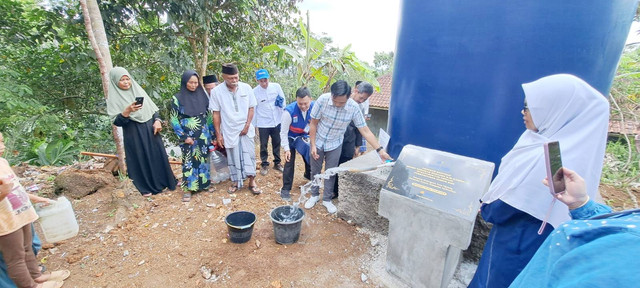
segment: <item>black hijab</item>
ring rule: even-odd
[[[191,117],[200,115],[206,113],[209,105],[209,100],[207,95],[203,88],[200,84],[199,76],[196,72],[192,70],[188,70],[183,73],[181,81],[181,85],[180,92],[176,96],[179,102],[184,108],[183,114]],[[187,83],[192,76],[198,77],[199,83],[195,91],[191,91],[187,89]]]

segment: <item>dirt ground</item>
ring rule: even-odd
[[[216,191],[210,193],[204,192],[194,195],[190,203],[181,203],[181,191],[168,191],[148,198],[142,197],[128,180],[122,181],[115,177],[109,179],[109,186],[81,199],[72,201],[80,229],[78,236],[59,243],[46,243],[37,258],[50,270],[68,269],[73,273],[63,287],[317,287],[379,287],[375,273],[381,269],[381,246],[373,243],[382,242],[379,235],[373,235],[328,213],[320,204],[306,211],[299,241],[291,245],[280,245],[275,242],[273,228],[269,215],[271,209],[284,204],[277,193],[281,185],[281,174],[272,168],[267,176],[258,176],[257,180],[264,193],[255,197],[246,188],[232,195],[227,193],[228,181],[215,185]],[[58,197],[54,194],[53,179],[68,167],[39,167],[22,165],[15,168],[27,190],[52,198]],[[242,210],[250,211],[258,215],[251,240],[243,244],[233,244],[227,240],[228,234],[224,219],[229,213]],[[638,207],[639,190],[600,186],[604,202],[618,210]],[[302,160],[298,157],[294,187],[304,184]],[[82,169],[99,169],[103,163],[94,160],[73,166]],[[293,189],[292,196],[296,200],[301,190]],[[174,172],[179,176],[180,166],[174,165]],[[127,204],[124,210],[117,209],[123,202]]]
[[[204,192],[194,195],[190,204],[180,202],[181,191],[169,191],[147,198],[141,196],[129,181],[121,182],[114,176],[112,190],[121,191],[113,194],[107,188],[72,202],[80,228],[78,236],[60,243],[45,243],[44,248],[38,256],[49,270],[68,269],[73,273],[63,287],[302,287],[377,287],[366,275],[372,251],[369,236],[358,228],[326,212],[320,204],[306,211],[299,241],[291,245],[276,244],[269,213],[273,208],[285,204],[277,193],[281,185],[281,172],[271,169],[267,176],[258,176],[257,180],[264,193],[255,197],[246,188],[231,195],[226,192],[229,181],[215,185],[217,190],[211,193]],[[225,216],[233,211],[249,210],[258,216],[251,240],[243,244],[229,243]],[[23,185],[32,189],[37,185],[39,193],[54,199],[52,179],[62,169],[55,167],[41,168],[28,166],[15,168],[23,174]],[[132,195],[126,198],[131,204],[120,224],[113,224],[116,211],[114,195]],[[302,160],[298,158],[294,186],[304,185]],[[296,200],[300,189],[291,193]],[[224,204],[223,199],[231,200],[230,204]],[[179,173],[180,167],[176,166],[174,172]]]

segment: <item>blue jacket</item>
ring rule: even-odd
[[[288,137],[292,137],[305,136],[309,133],[305,131],[306,126],[310,123],[311,119],[310,114],[314,104],[314,102],[312,101],[309,108],[306,113],[306,118],[304,118],[302,112],[299,108],[296,102],[291,103],[285,107],[285,111],[289,113],[291,117],[291,124],[289,127]]]

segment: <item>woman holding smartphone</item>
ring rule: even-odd
[[[590,197],[596,199],[604,155],[608,128],[609,106],[607,99],[588,84],[575,76],[566,74],[557,74],[542,78],[530,83],[522,84],[525,96],[522,114],[526,129],[512,149],[502,158],[498,173],[487,192],[481,199],[483,203],[481,210],[482,217],[493,225],[477,270],[469,287],[489,287],[493,288],[508,287],[525,266],[553,228],[570,219],[567,207],[563,205],[551,205],[554,198],[540,180],[546,177],[546,172],[543,145],[548,142],[559,141],[561,149],[563,165],[572,169],[584,176]],[[542,228],[544,220],[551,224]]]
[[[160,133],[162,126],[158,108],[136,81],[131,77],[127,70],[121,67],[114,67],[110,72],[109,96],[107,100],[107,111],[112,123],[117,126],[122,127],[124,147],[126,155],[127,174],[135,186],[143,196],[148,196],[162,192],[166,188],[174,190],[177,182],[169,164]],[[135,100],[142,97],[143,101]]]

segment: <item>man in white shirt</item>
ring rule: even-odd
[[[284,129],[281,130],[280,137],[282,139],[281,144],[285,152],[284,157],[285,162],[283,174],[283,185],[280,192],[281,198],[286,201],[291,201],[290,192],[293,183],[295,164],[296,152],[301,155],[305,165],[304,177],[310,181],[310,149],[308,132],[311,118],[310,114],[313,103],[309,90],[305,87],[301,87],[296,92],[296,102],[289,104],[282,115],[281,125]]]
[[[338,166],[344,134],[350,122],[353,121],[358,130],[362,135],[375,149],[379,154],[382,160],[390,160],[391,158],[384,150],[367,126],[357,102],[349,98],[351,94],[351,87],[343,80],[337,80],[331,87],[331,93],[322,94],[315,102],[310,114],[312,118],[309,129],[311,156],[311,178],[320,173],[324,162],[326,170]],[[334,213],[338,210],[331,201],[336,177],[333,176],[324,181],[323,204],[329,213]],[[305,204],[306,209],[313,208],[319,199],[319,187],[315,186],[311,188],[311,197]]]
[[[371,118],[371,114],[369,114],[369,97],[373,92],[373,88],[371,94],[370,94],[363,99],[366,99],[362,102],[361,102],[357,99],[358,97],[354,96],[353,98],[358,104],[361,110],[366,121],[369,121]],[[356,144],[361,145],[355,152],[354,156],[358,156],[366,152],[366,140],[364,139],[360,139],[362,143],[358,143]],[[364,81],[356,81],[355,84],[354,89],[354,93],[363,93],[359,91],[359,85]],[[368,84],[372,88],[371,84],[364,82]],[[361,99],[363,97],[361,96],[360,96]],[[361,138],[363,137],[358,137]]]
[[[227,192],[232,193],[243,187],[243,180],[249,177],[249,190],[256,195],[262,193],[255,181],[256,169],[254,139],[255,135],[255,129],[252,124],[256,102],[253,90],[248,84],[239,81],[238,68],[233,64],[223,64],[222,69],[222,77],[224,82],[213,89],[209,107],[213,112],[213,119],[219,147],[226,148],[231,179],[233,183]]]
[[[253,90],[257,102],[255,119],[255,123],[259,130],[260,148],[261,168],[260,175],[267,175],[269,166],[268,155],[268,141],[271,137],[272,152],[274,160],[274,168],[282,173],[284,169],[281,164],[280,151],[280,144],[281,140],[280,136],[281,126],[280,124],[284,109],[286,105],[285,95],[281,87],[278,83],[269,83],[270,75],[266,69],[261,69],[256,72],[256,80],[259,84]]]

